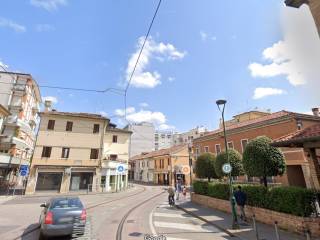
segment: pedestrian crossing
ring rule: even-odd
[[[167,240],[207,240],[205,239],[223,240],[230,239],[228,235],[217,228],[202,221],[178,209],[169,206],[167,202],[163,202],[156,207],[152,214],[152,220],[153,226],[158,236],[165,236]]]

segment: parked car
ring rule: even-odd
[[[86,221],[86,210],[80,199],[77,197],[56,197],[47,202],[40,205],[43,209],[40,216],[40,239],[44,239],[48,237],[52,237],[68,235],[77,234],[84,234]]]

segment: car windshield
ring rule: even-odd
[[[80,199],[76,198],[71,198],[73,199],[59,199],[53,200],[50,208],[53,209],[76,209],[81,208],[83,207],[81,202]]]

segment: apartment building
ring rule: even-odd
[[[103,141],[103,156],[101,168],[101,179],[100,184],[106,188],[106,191],[115,190],[121,189],[127,186],[128,182],[128,173],[130,169],[129,164],[129,151],[130,137],[133,132],[123,129],[117,128],[115,124],[109,123],[106,129]],[[124,168],[123,172],[116,171],[120,163]]]
[[[320,118],[314,108],[314,115],[309,115],[286,111],[281,111],[273,113],[268,113],[264,112],[258,113],[257,111],[244,113],[234,116],[232,121],[228,121],[227,132],[227,143],[229,148],[235,149],[241,153],[243,153],[247,142],[259,136],[267,136],[272,139],[276,139],[301,129],[311,126],[320,122]],[[281,183],[285,185],[289,185],[305,187],[312,187],[310,172],[309,163],[302,148],[296,148],[292,149],[282,148],[286,160],[287,170],[285,175],[276,177],[269,180],[277,183]],[[201,154],[207,152],[217,154],[225,150],[223,128],[218,129],[207,133],[204,136],[194,139],[194,143],[193,147],[195,158],[196,158]],[[258,181],[258,179],[251,178],[245,179],[244,177],[239,180]]]
[[[316,25],[318,30],[319,35],[320,33],[320,4],[319,0],[285,0],[286,5],[292,7],[298,8],[302,5],[304,4],[308,4],[310,8],[310,10],[312,14]]]
[[[142,123],[130,124],[125,127],[125,129],[132,132],[131,139],[130,150],[129,154],[130,158],[134,156],[138,155],[144,152],[149,152],[154,150],[155,144],[155,128],[153,124],[151,123],[144,122]]]
[[[159,131],[157,130],[154,135],[155,137],[155,143],[154,150],[158,150],[162,149],[169,148],[173,145],[173,132],[171,131]]]
[[[22,179],[18,177],[18,170],[20,165],[29,165],[31,157],[33,153],[36,136],[36,129],[39,122],[38,112],[41,101],[40,90],[35,80],[30,74],[0,71],[0,87],[1,91],[0,98],[0,104],[2,105],[2,109],[7,109],[10,114],[3,122],[3,126],[0,136],[0,180],[11,184],[14,183],[22,184]]]
[[[71,191],[85,190],[89,189],[96,190],[96,186],[100,186],[100,179],[101,173],[100,169],[104,146],[103,143],[105,130],[110,120],[98,114],[81,113],[61,112],[53,110],[47,109],[40,113],[41,119],[38,136],[30,171],[29,178],[26,190],[26,194],[31,194],[38,191],[56,191],[61,193],[65,193]],[[51,106],[47,102],[45,106]]]
[[[161,185],[175,185],[178,180],[182,181],[182,183],[186,185],[190,185],[190,177],[189,156],[189,152],[187,143],[182,145],[174,146],[169,148],[151,152],[142,154],[134,157],[130,160],[134,161],[137,168],[137,176],[141,181],[145,181],[148,176],[149,176],[148,180],[150,181],[150,176],[153,176],[153,183]]]
[[[201,126],[197,126],[197,127],[186,132],[182,133],[175,133],[173,136],[173,145],[177,145],[186,144],[192,145],[193,141],[193,139],[203,136],[206,131],[207,133],[207,129],[205,127]]]
[[[0,104],[0,133],[1,133],[3,125],[3,123],[5,119],[10,113],[5,107]]]

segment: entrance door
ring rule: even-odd
[[[71,183],[70,190],[79,190],[80,188],[80,176],[72,176],[71,179]]]
[[[61,186],[62,177],[62,173],[50,173],[46,172],[48,173],[38,173],[37,181],[36,186],[36,191],[59,191]]]

